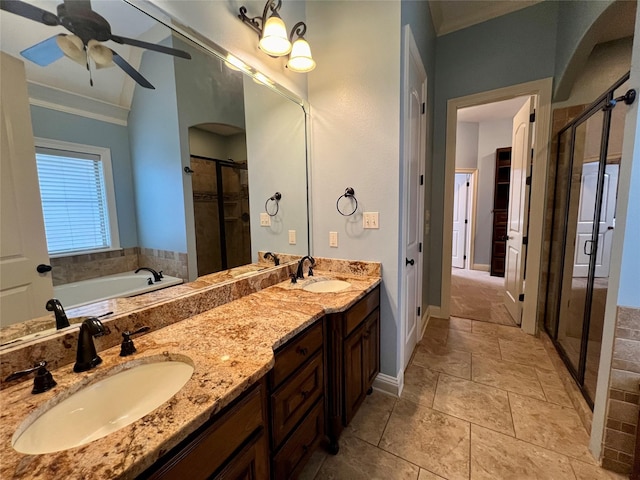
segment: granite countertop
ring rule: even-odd
[[[37,395],[31,395],[32,381],[26,381],[0,391],[0,437],[2,444],[0,456],[0,478],[26,478],[41,479],[64,478],[134,478],[266,374],[273,366],[273,351],[326,314],[344,311],[380,283],[380,277],[363,276],[316,271],[315,277],[301,280],[296,284],[283,282],[135,339],[138,351],[134,356],[119,357],[119,346],[99,352],[104,362],[92,371],[79,374],[73,372],[71,363],[52,372],[58,384],[53,390]],[[83,446],[52,454],[28,455],[19,453],[11,447],[12,435],[30,415],[34,419],[54,402],[58,402],[88,384],[135,365],[155,360],[181,359],[187,356],[196,368],[191,378],[177,394],[157,409],[128,426]],[[348,289],[334,293],[313,293],[302,290],[305,285],[324,278],[344,279],[352,283]]]

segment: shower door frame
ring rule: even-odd
[[[594,403],[584,385],[591,318],[596,262],[599,245],[598,234],[601,216],[611,121],[612,111],[615,106],[609,107],[614,97],[614,92],[630,78],[629,72],[617,81],[580,114],[566,125],[556,134],[558,139],[558,150],[556,154],[556,166],[561,161],[560,139],[563,133],[570,132],[570,155],[566,182],[567,196],[563,206],[564,218],[562,237],[562,248],[563,253],[560,268],[561,275],[556,292],[551,292],[551,282],[547,283],[547,295],[544,327],[551,339],[556,349],[576,383],[589,406],[593,411]],[[574,262],[573,257],[568,260],[566,254],[569,220],[569,208],[571,200],[571,190],[575,153],[576,129],[594,115],[604,111],[598,165],[598,175],[594,214],[594,221],[591,236],[591,249],[587,279],[578,368],[576,369],[558,338],[561,307],[564,293],[562,287],[564,279],[566,261]],[[562,181],[555,177],[551,239],[556,225],[556,206],[558,184]],[[551,313],[548,308],[550,294],[559,294],[561,301],[557,302],[555,312]],[[551,272],[553,241],[549,255],[548,271]],[[549,314],[553,314],[553,331],[549,331]]]

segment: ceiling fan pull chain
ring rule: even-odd
[[[93,87],[94,85],[92,77],[92,72],[90,66],[90,57],[86,45],[84,46],[86,62],[86,67],[89,73],[90,86]]]

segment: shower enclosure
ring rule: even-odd
[[[551,238],[545,318],[545,328],[592,409],[595,395],[608,284],[613,231],[615,227],[618,175],[626,109],[622,98],[627,90],[628,74],[623,77],[558,133]]]
[[[249,194],[247,164],[193,155],[191,160],[193,196],[198,276],[204,275],[251,263],[250,219],[249,210]]]

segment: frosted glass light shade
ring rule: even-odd
[[[115,65],[113,62],[113,53],[111,49],[103,45],[99,42],[95,40],[91,40],[88,42],[87,49],[88,53],[91,59],[93,59],[98,69],[110,67]]]
[[[278,14],[274,12],[270,18],[265,23],[263,29],[262,36],[259,42],[259,48],[266,53],[273,56],[283,56],[287,54],[291,51],[291,44],[288,38],[285,24]]]
[[[315,68],[316,64],[312,57],[309,44],[303,37],[299,37],[293,44],[289,60],[286,66],[293,71],[298,72],[309,72]]]
[[[59,34],[56,39],[56,43],[65,56],[82,65],[86,64],[86,54],[84,50],[84,46],[82,41],[77,35],[69,35]]]

